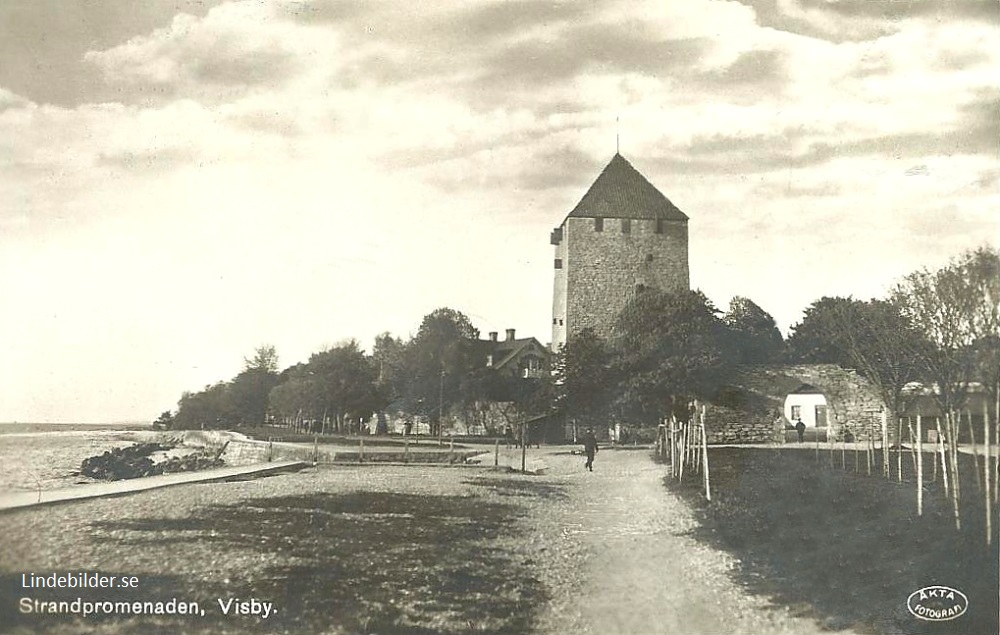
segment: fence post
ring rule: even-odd
[[[499,437],[495,437],[495,448],[494,467],[499,467]]]
[[[359,435],[359,463],[362,463],[364,459],[364,437]]]
[[[702,462],[703,466],[705,494],[708,501],[711,501],[710,477],[709,472],[709,462],[707,452],[707,435],[705,423],[703,418],[701,429]]]
[[[989,428],[989,418],[988,405],[984,398],[983,409],[984,451],[983,475],[985,498],[986,528],[987,546],[991,545],[992,537],[992,502],[990,465],[991,455]],[[971,412],[970,414],[970,425],[971,423]]]
[[[916,417],[916,442],[917,500],[917,506],[918,516],[922,516],[923,506],[923,465],[922,442],[922,424],[921,415],[918,409]]]
[[[409,459],[409,437],[405,435],[404,440],[404,463],[408,463]]]

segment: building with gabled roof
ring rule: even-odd
[[[603,337],[609,336],[619,313],[633,294],[651,288],[667,291],[688,290],[689,282],[687,216],[617,152],[579,202],[552,233],[551,242],[555,247],[552,335],[551,349],[556,350],[572,335],[589,327]]]
[[[498,340],[498,332],[489,332],[489,340],[479,340],[478,344],[484,357],[484,365],[505,376],[526,379],[539,379],[549,376],[550,360],[550,351],[534,337],[515,338],[515,329],[507,329],[505,340]]]

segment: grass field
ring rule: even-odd
[[[524,556],[524,503],[554,495],[544,486],[516,476],[443,468],[370,468],[363,470],[325,469],[250,481],[179,487],[148,494],[0,514],[0,524],[9,548],[0,558],[0,632],[65,634],[74,633],[340,633],[459,634],[484,632],[516,634],[529,632],[545,594],[529,559]],[[206,611],[206,616],[89,617],[27,615],[5,611],[27,595],[50,600],[195,600]],[[19,583],[22,572],[98,571],[111,575],[137,575],[141,585],[134,591],[22,590]],[[217,601],[232,598],[272,601],[278,612],[265,620],[223,615]]]
[[[677,490],[697,507],[702,526],[696,531],[698,539],[734,554],[741,564],[736,574],[743,586],[799,613],[816,617],[832,629],[851,628],[862,632],[885,633],[956,633],[994,635],[998,632],[997,615],[998,564],[997,523],[993,525],[993,546],[986,548],[983,512],[971,502],[979,499],[968,466],[962,532],[955,531],[950,507],[937,484],[926,484],[924,517],[916,516],[913,475],[903,472],[910,481],[900,484],[854,472],[855,458],[847,453],[848,471],[841,470],[839,452],[832,468],[827,454],[804,449],[785,450],[720,448],[709,450],[713,501],[705,502],[697,474],[679,485],[667,479],[666,485]],[[923,622],[912,617],[905,608],[908,594],[933,583],[960,589],[970,598],[968,614],[952,622]]]

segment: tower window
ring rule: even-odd
[[[557,269],[562,269],[563,267],[563,263],[562,259],[555,259],[554,262],[554,268]]]
[[[594,219],[594,228],[595,232],[603,232],[604,226],[604,219],[599,217]]]
[[[647,263],[651,263],[654,259],[654,258],[653,254],[647,254],[645,258],[645,260]]]
[[[665,224],[663,219],[656,219],[655,232],[656,234],[660,234],[664,233],[664,228]]]
[[[631,233],[631,219],[621,219],[621,231],[623,234],[627,234]]]

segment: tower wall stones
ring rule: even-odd
[[[574,334],[591,327],[601,337],[610,336],[616,318],[630,297],[643,289],[657,289],[663,291],[680,291],[689,289],[688,242],[687,217],[619,155],[615,156],[582,199],[553,233],[551,242],[555,246],[552,336],[552,347],[555,351]]]

